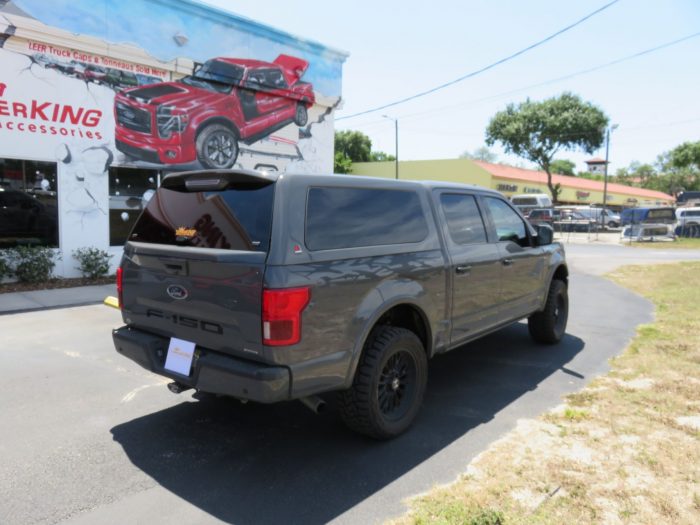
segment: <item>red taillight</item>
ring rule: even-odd
[[[262,322],[263,330],[263,344],[273,346],[296,345],[301,339],[301,313],[309,303],[310,297],[310,290],[307,286],[303,288],[296,288],[269,290],[263,290]]]
[[[116,283],[118,295],[118,300],[120,310],[123,308],[123,277],[122,268],[118,267],[116,271]]]

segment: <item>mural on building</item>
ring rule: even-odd
[[[10,191],[21,192],[57,215],[49,224],[57,231],[33,239],[31,233],[0,231],[0,245],[12,245],[18,241],[58,245],[65,251],[84,246],[120,245],[163,174],[175,170],[230,167],[316,173],[333,171],[333,112],[340,102],[341,69],[345,54],[238,17],[185,0],[169,3],[152,0],[0,0],[0,187],[9,203]]]

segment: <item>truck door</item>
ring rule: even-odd
[[[526,316],[537,308],[542,298],[546,268],[547,253],[544,248],[535,246],[530,229],[520,215],[504,200],[497,197],[484,196],[482,200],[490,218],[491,233],[496,238],[500,256],[500,262],[503,270],[500,301],[502,305],[500,315],[502,320],[513,319]]]
[[[451,320],[451,345],[458,344],[495,325],[498,319],[498,298],[500,294],[500,283],[502,270],[500,253],[497,244],[493,242],[489,243],[482,213],[473,194],[451,190],[437,190],[435,196],[438,213],[443,217],[440,221],[448,252],[450,269],[448,283],[452,291]]]

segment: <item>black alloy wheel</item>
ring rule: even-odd
[[[415,361],[410,353],[405,351],[401,351],[392,355],[386,363],[381,373],[378,386],[378,401],[380,410],[387,420],[396,421],[404,417],[410,408],[415,393],[417,376],[416,365]]]
[[[199,134],[196,141],[196,147],[198,159],[204,167],[212,169],[228,169],[234,166],[237,159],[239,151],[237,137],[235,133],[229,128],[220,124],[214,124],[208,126],[203,130]]]
[[[346,425],[353,430],[377,439],[387,439],[395,437],[407,430],[414,420],[421,406],[427,382],[427,356],[422,343],[415,333],[407,329],[389,326],[378,326],[373,330],[364,347],[351,388],[338,394],[338,404],[341,417]]]

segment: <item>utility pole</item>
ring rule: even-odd
[[[616,129],[619,125],[615,124],[606,129],[606,150],[605,154],[604,177],[603,207],[600,215],[601,219],[601,226],[605,226],[605,212],[607,204],[607,196],[608,174],[609,149],[610,139],[610,133]]]
[[[398,142],[398,119],[390,117],[387,115],[382,115],[382,117],[386,118],[394,122],[395,130],[395,179],[398,180],[399,178],[399,166],[398,147],[399,149]]]

